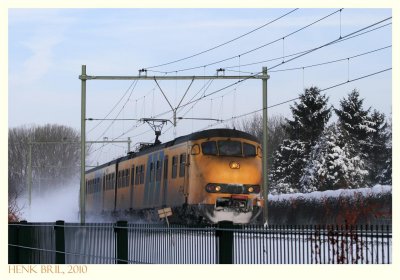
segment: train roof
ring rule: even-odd
[[[216,137],[239,138],[243,138],[247,140],[254,141],[260,143],[258,139],[255,136],[245,132],[233,129],[211,129],[209,130],[205,130],[182,136],[168,142],[148,147],[138,152],[131,153],[123,157],[119,158],[86,171],[86,173],[90,173],[108,166],[115,164],[115,163],[127,160],[162,149],[169,147],[192,140],[206,139],[209,138]]]

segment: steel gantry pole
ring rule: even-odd
[[[86,81],[89,80],[152,80],[157,82],[157,80],[193,80],[217,80],[224,80],[235,79],[241,82],[250,79],[263,79],[263,92],[266,97],[266,85],[268,77],[266,74],[266,67],[264,72],[253,75],[249,75],[227,76],[223,75],[219,76],[151,76],[144,75],[134,76],[102,76],[86,75],[86,66],[82,64],[82,73],[79,77],[82,83],[81,118],[81,140],[82,144],[81,149],[81,196],[80,194],[81,223],[85,222],[85,175],[85,131],[86,87]],[[266,148],[264,148],[263,157],[263,174],[265,174],[264,170],[266,170],[266,154]],[[175,126],[177,118],[176,115],[176,108],[175,109],[170,105],[174,115],[173,115]],[[264,182],[264,192],[268,193],[266,181]],[[266,104],[264,107],[264,114],[266,115]],[[266,123],[266,117],[264,118]],[[265,176],[263,176],[263,177],[265,181]],[[168,98],[167,100],[169,104]],[[266,147],[265,143],[264,147]]]
[[[85,169],[86,147],[86,129],[85,125],[86,115],[86,82],[87,78],[86,73],[86,65],[82,65],[82,72],[80,77],[81,81],[81,167],[80,190],[80,220],[81,224],[85,224]]]
[[[263,107],[263,137],[262,142],[263,146],[262,153],[262,164],[263,192],[264,204],[263,211],[264,225],[268,225],[268,160],[267,156],[268,128],[267,103],[267,82],[269,77],[267,71],[267,67],[263,67],[262,70],[263,77],[262,80]]]

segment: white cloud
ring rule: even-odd
[[[10,83],[16,85],[28,85],[39,80],[47,74],[54,63],[55,56],[54,53],[56,47],[60,45],[63,41],[68,41],[64,34],[75,22],[74,18],[62,16],[60,10],[52,9],[44,9],[33,11],[30,9],[11,9],[9,13],[9,30],[16,36],[13,42],[17,48],[22,46],[28,54],[27,58],[23,61],[17,64],[15,68],[9,74]],[[31,30],[30,35],[27,36],[24,34],[25,30]],[[29,29],[25,28],[29,25]],[[14,62],[10,61],[11,65]]]
[[[26,42],[25,44],[32,54],[23,64],[23,69],[21,75],[26,83],[32,82],[38,80],[44,76],[49,70],[49,69],[53,64],[53,51],[56,46],[63,41],[63,37],[59,35],[55,35],[50,37],[42,37],[41,35],[37,35],[32,38],[30,42]]]

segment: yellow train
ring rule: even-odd
[[[193,133],[162,144],[152,145],[97,167],[86,172],[86,210],[88,215],[102,213],[122,213],[139,214],[143,216],[157,216],[157,210],[166,207],[172,208],[172,220],[179,222],[202,222],[217,223],[221,221],[229,221],[240,224],[251,223],[261,216],[264,203],[261,193],[262,169],[260,144],[256,137],[241,131],[229,129],[213,129]]]

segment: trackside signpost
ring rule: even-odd
[[[172,214],[172,212],[171,208],[164,208],[159,210],[158,209],[159,218],[161,219],[165,218],[168,226],[169,227],[168,215],[169,216],[173,215]]]

